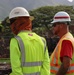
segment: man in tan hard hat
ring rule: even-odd
[[[45,39],[36,34],[37,33],[32,32],[32,22],[30,18],[30,16],[28,12],[25,8],[21,7],[17,7],[13,9],[12,9],[9,15],[10,23],[12,24],[10,24],[12,32],[16,35],[17,35],[17,36],[11,39],[10,46],[10,58],[11,62],[12,72],[10,75],[49,75],[50,72],[49,67],[49,59],[48,50],[46,46],[46,42]]]
[[[73,57],[74,53],[73,50],[74,52],[74,39],[72,35],[69,31],[69,22],[71,21],[70,17],[68,13],[64,11],[59,11],[61,12],[57,12],[54,17],[52,23],[51,21],[52,25],[52,29],[54,34],[59,36],[60,39],[51,56],[50,67],[51,75],[74,75],[74,55]]]

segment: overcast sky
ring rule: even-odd
[[[74,5],[74,0],[0,0],[0,20],[2,20],[8,16],[10,11],[12,10],[10,9],[14,9],[12,8],[19,6],[25,7],[28,11],[29,10],[35,9],[42,6],[50,6],[61,5],[59,4],[64,5]]]

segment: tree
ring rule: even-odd
[[[7,17],[2,21],[1,25],[2,23],[3,29],[3,34],[1,35],[6,36],[13,36],[12,32],[11,31],[9,18]]]
[[[28,11],[30,12],[30,15],[34,16],[33,25],[33,30],[35,31],[39,34],[46,32],[44,33],[49,32],[51,32],[51,22],[53,18],[53,17],[55,14],[56,13],[59,11],[65,11],[69,13],[71,17],[72,20],[74,20],[74,15],[73,17],[74,11],[72,6],[54,6],[56,7],[52,6],[43,6],[45,7],[41,7],[33,10]],[[4,34],[8,36],[9,34],[12,35],[10,28],[9,23],[8,17],[6,17],[2,22],[2,24],[4,28]],[[39,31],[36,31],[38,30],[39,28]],[[72,22],[71,25],[73,24]],[[36,30],[35,30],[35,29],[36,29]]]
[[[44,6],[44,7],[40,7],[41,8],[35,9],[30,11],[30,15],[34,16],[34,20],[33,20],[33,29],[35,29],[35,28],[39,28],[40,31],[40,27],[42,29],[43,27],[46,29],[46,31],[50,31],[51,30],[51,21],[52,21],[53,17],[55,15],[55,13],[59,12],[59,11],[65,11],[68,12],[70,14],[72,20],[74,20],[74,16],[73,15],[74,14],[74,11],[72,6],[55,6],[55,7],[54,6]],[[71,23],[71,26],[73,23]],[[43,31],[42,31],[43,32]],[[44,32],[45,32],[45,31]]]

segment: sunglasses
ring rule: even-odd
[[[51,26],[53,27],[56,27],[57,23],[55,23]]]
[[[63,24],[60,22],[61,23],[57,22],[59,23],[53,23],[52,27],[56,27],[58,25]]]

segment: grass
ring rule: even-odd
[[[5,63],[3,62],[10,63],[10,59],[8,58],[0,58],[0,63]]]

